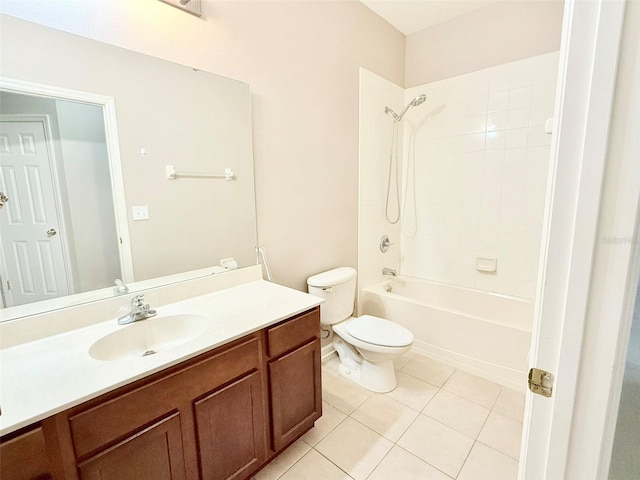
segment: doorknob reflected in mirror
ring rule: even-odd
[[[51,237],[56,235],[57,233],[58,232],[54,229],[50,229],[46,232],[47,234],[47,236]]]

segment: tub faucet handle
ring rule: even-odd
[[[392,244],[393,246],[393,243],[392,243],[387,235],[383,235],[381,238],[380,245],[380,249],[382,253],[386,253],[389,249]]]

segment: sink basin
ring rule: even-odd
[[[204,333],[211,324],[211,320],[204,316],[189,314],[179,314],[175,315],[154,317],[133,323],[101,338],[90,347],[89,354],[95,359],[109,361],[138,358],[151,355],[174,348],[196,338]]]

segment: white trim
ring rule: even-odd
[[[608,478],[629,340],[640,270],[640,245],[638,241],[640,213],[640,142],[638,135],[640,128],[640,36],[640,3],[628,2],[626,7],[615,100],[603,191],[603,200],[599,217],[598,239],[592,279],[593,294],[590,300],[577,395],[577,412],[574,420],[567,473],[578,478]],[[592,395],[594,377],[603,395]],[[594,451],[592,438],[600,438],[600,452]]]
[[[119,245],[121,269],[124,283],[134,282],[132,253],[131,251],[124,186],[121,163],[116,117],[115,99],[112,97],[91,93],[0,76],[0,87],[5,90],[39,96],[51,97],[99,105],[103,110],[106,142],[110,167],[116,227],[121,241]]]
[[[617,62],[625,3],[619,1],[599,0],[588,1],[568,0],[565,4],[557,102],[555,116],[558,128],[552,143],[551,169],[542,244],[536,308],[532,338],[532,365],[554,373],[556,379],[553,397],[549,399],[528,393],[519,476],[528,480],[565,478],[576,395],[576,387],[580,368],[582,341],[589,296],[599,208],[615,83]]]
[[[329,360],[334,356],[338,354],[334,348],[332,343],[321,348],[321,362],[325,362]]]
[[[118,137],[115,102],[115,98],[108,97],[107,102],[103,104],[105,125],[105,134],[107,142],[108,157],[110,161],[110,166],[111,180],[113,192],[114,209],[116,225],[120,239],[120,251],[122,279],[125,283],[131,283],[135,281],[133,269],[133,262],[127,218],[127,214],[126,201]]]
[[[524,385],[523,378],[526,378],[527,372],[488,362],[450,350],[445,349],[419,340],[415,340],[411,351],[420,355],[440,362],[461,370],[507,387],[517,391],[524,392]]]

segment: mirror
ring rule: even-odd
[[[232,256],[240,267],[255,264],[256,231],[251,128],[250,88],[247,84],[3,15],[0,19],[1,46],[0,51],[0,113],[7,126],[18,114],[29,120],[47,119],[59,182],[53,186],[59,198],[50,202],[66,221],[68,233],[43,221],[38,235],[66,240],[71,274],[69,293],[75,296],[2,309],[3,320],[113,295],[115,278],[123,279],[131,291],[189,278],[178,273],[194,271],[193,275],[209,274],[224,269],[204,269]],[[8,189],[6,163],[3,159],[0,187]],[[102,279],[82,282],[80,272],[91,272]],[[178,175],[175,179],[167,178],[167,166],[173,166]],[[80,163],[81,169],[74,172],[65,161]],[[8,216],[11,199],[0,211],[0,216]],[[0,241],[10,237],[3,221]],[[70,152],[69,144],[76,147],[75,158]],[[98,166],[90,170],[87,165],[95,161]],[[180,174],[204,173],[204,177]],[[134,208],[141,220],[133,220]],[[84,225],[79,217],[93,221]],[[8,250],[4,247],[5,267]]]
[[[0,189],[8,200],[0,213],[0,267],[2,306],[12,307],[106,287],[113,284],[115,279],[127,278],[121,264],[119,241],[120,236],[116,223],[109,159],[102,110],[99,106],[51,98],[27,95],[0,90]]]

